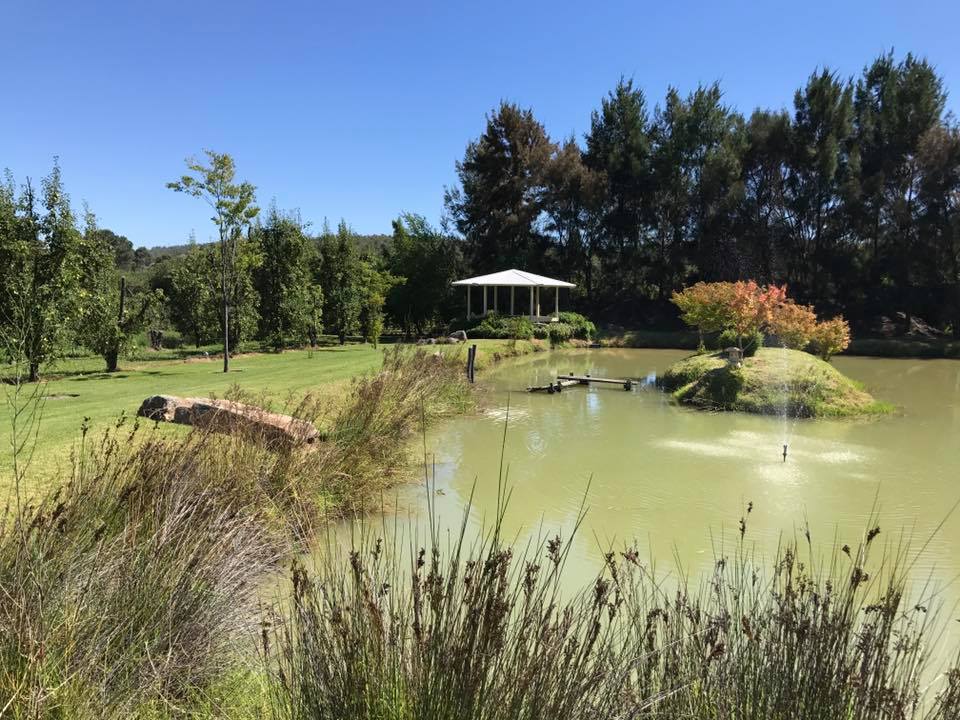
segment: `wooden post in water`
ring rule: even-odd
[[[477,347],[474,343],[468,350],[466,373],[469,382],[474,384],[475,378],[474,379],[475,372],[475,363]]]

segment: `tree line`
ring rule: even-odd
[[[761,283],[787,283],[793,296],[830,314],[842,312],[860,328],[877,315],[901,311],[960,334],[960,130],[954,117],[945,112],[945,83],[928,61],[909,55],[898,61],[891,52],[877,58],[856,78],[845,79],[829,69],[817,69],[795,93],[792,110],[755,109],[748,117],[725,104],[719,84],[703,85],[685,96],[673,87],[653,109],[642,89],[623,78],[594,111],[585,139],[552,140],[532,111],[505,101],[489,115],[482,135],[470,143],[457,167],[459,185],[446,191],[447,220],[463,239],[467,261],[477,273],[517,266],[578,282],[578,306],[598,318],[653,324],[674,323],[677,314],[668,302],[672,292],[697,281],[753,279]]]
[[[229,365],[230,349],[251,340],[278,351],[290,346],[319,343],[322,334],[334,335],[342,344],[352,335],[376,345],[387,324],[411,337],[441,325],[442,308],[456,306],[449,284],[462,265],[456,240],[438,231],[421,216],[406,213],[393,222],[393,233],[380,246],[365,242],[342,220],[334,232],[326,222],[316,235],[295,211],[283,211],[273,205],[261,213],[253,184],[237,181],[233,159],[227,154],[206,151],[204,160],[188,160],[188,173],[167,187],[207,201],[213,210],[218,240],[199,245],[193,237],[184,252],[158,257],[134,250],[126,237],[98,226],[95,214],[85,206],[81,217],[73,210],[57,161],[39,189],[28,179],[19,185],[8,170],[0,189],[0,352],[8,362],[21,363],[29,380],[37,380],[44,365],[80,346],[103,356],[108,371],[117,370],[119,360],[146,331],[155,339],[176,330],[182,341],[198,347],[222,342],[225,372]]]
[[[827,318],[842,314],[861,332],[879,315],[903,312],[960,336],[960,126],[946,108],[945,82],[927,60],[888,53],[873,60],[857,78],[844,79],[830,69],[818,69],[795,93],[792,110],[756,109],[747,117],[725,104],[719,84],[702,86],[685,96],[673,88],[652,109],[643,90],[622,78],[593,111],[586,136],[554,141],[532,111],[504,101],[487,117],[485,129],[456,164],[459,183],[444,192],[445,215],[438,229],[420,215],[401,214],[388,237],[359,237],[346,222],[316,231],[294,211],[259,207],[255,185],[237,179],[234,160],[212,150],[187,162],[186,173],[167,187],[207,202],[212,208],[217,242],[148,251],[98,223],[92,210],[74,211],[57,163],[39,186],[7,174],[0,186],[0,333],[7,359],[22,360],[34,380],[45,363],[78,345],[102,354],[109,370],[145,330],[173,333],[197,347],[222,342],[226,370],[230,348],[253,339],[272,349],[319,341],[322,334],[377,341],[385,327],[409,337],[445,329],[464,312],[462,293],[452,292],[451,279],[515,267],[574,281],[573,306],[600,321],[663,327],[681,323],[671,294],[697,282],[753,280],[762,285],[786,285],[799,304],[814,305]]]

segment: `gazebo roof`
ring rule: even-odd
[[[502,286],[525,287],[543,287],[574,288],[575,284],[515,269],[511,269],[490,274],[454,281],[451,285],[464,286]]]

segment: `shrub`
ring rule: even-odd
[[[809,344],[814,335],[817,323],[815,312],[811,306],[798,305],[792,301],[787,301],[780,304],[774,311],[768,325],[768,330],[778,337],[783,346],[789,349],[802,350]]]
[[[723,331],[717,338],[717,348],[722,350],[728,347],[735,346],[740,347],[745,357],[752,357],[764,343],[764,335],[759,331],[755,331],[742,336],[732,329]]]
[[[574,335],[574,328],[563,322],[550,323],[547,327],[547,334],[552,346],[558,346],[563,344],[570,340]]]
[[[700,282],[672,295],[672,302],[680,309],[685,322],[698,328],[701,334],[717,330],[732,331],[732,335],[726,335],[726,340],[720,339],[721,346],[732,338],[755,338],[758,332],[768,331],[777,335],[785,346],[792,349],[801,349],[812,344],[819,355],[825,359],[847,347],[850,342],[850,328],[842,318],[818,323],[812,307],[798,305],[786,296],[786,288],[773,285],[761,286],[752,281],[706,283]],[[746,354],[752,354],[762,341],[749,352],[743,347]]]
[[[559,315],[559,321],[570,326],[572,333],[572,337],[590,341],[597,331],[595,324],[583,315],[575,312],[561,312]]]
[[[711,283],[699,282],[679,292],[673,292],[672,301],[681,311],[684,322],[699,329],[701,333],[718,332],[732,325],[732,311],[734,287],[732,283],[723,282]]]
[[[468,337],[475,338],[498,339],[519,339],[524,340],[531,339],[534,335],[534,327],[529,318],[522,316],[513,317],[489,314],[471,328],[466,329]]]
[[[846,349],[850,343],[850,329],[848,324],[841,316],[816,324],[811,343],[817,355],[828,361],[833,355]]]

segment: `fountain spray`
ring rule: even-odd
[[[784,443],[783,447],[783,451],[782,455],[783,457],[783,461],[785,464],[787,458],[788,452],[788,445]]]

